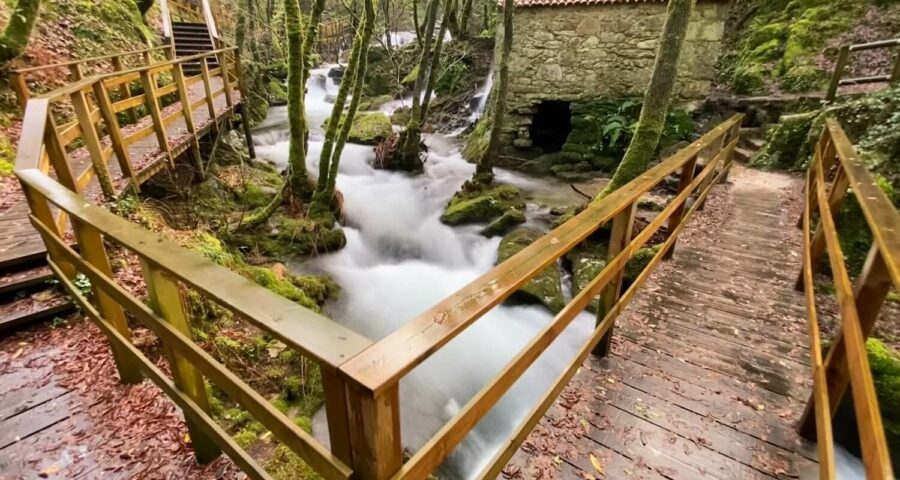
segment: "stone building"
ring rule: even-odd
[[[511,58],[508,106],[510,114],[504,130],[504,142],[520,148],[538,147],[545,153],[560,151],[572,127],[572,116],[591,109],[591,103],[602,99],[607,102],[630,97],[642,97],[652,71],[659,40],[666,18],[666,0],[517,0]],[[703,98],[710,90],[725,28],[729,5],[723,0],[698,0],[682,54],[676,93],[685,100]]]

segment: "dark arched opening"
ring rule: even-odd
[[[572,128],[571,121],[570,103],[565,101],[547,100],[538,104],[530,129],[530,136],[534,146],[540,148],[546,153],[557,152],[562,149]]]

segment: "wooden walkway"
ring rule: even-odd
[[[795,226],[800,195],[799,180],[781,175],[742,169],[736,165],[730,186],[717,188],[707,210],[693,219],[671,260],[657,271],[617,324],[612,355],[602,360],[591,356],[502,473],[505,478],[726,479],[818,478],[815,446],[801,441],[794,431],[810,389],[803,296],[792,288],[800,265],[800,232]]]
[[[45,257],[46,251],[43,242],[28,220],[29,208],[22,196],[20,201],[0,214],[0,269],[33,261]],[[128,150],[139,182],[143,183],[167,164],[168,156],[162,149],[155,135],[150,135],[129,145]],[[166,126],[169,147],[174,157],[181,154],[191,146],[193,139],[188,131],[183,117],[179,117]],[[192,108],[192,115],[198,136],[203,136],[213,128],[208,107],[205,102]],[[128,184],[114,152],[107,162],[113,183],[118,191],[124,190]],[[76,176],[90,167],[90,160],[87,150],[83,148],[69,153],[70,163]],[[234,109],[228,105],[224,94],[213,98],[218,121]],[[98,182],[95,177],[86,187],[82,194],[89,199],[98,200],[102,196]],[[189,86],[189,95],[192,104],[206,95],[202,81]],[[152,125],[152,118],[148,115],[131,126],[123,127],[123,131],[137,131]],[[181,109],[181,102],[175,102],[162,110],[163,118]],[[212,89],[217,92],[223,85],[222,76],[210,78]],[[233,93],[234,106],[240,103],[240,93],[236,89]],[[109,145],[107,137],[102,139],[103,145]]]

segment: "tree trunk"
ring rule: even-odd
[[[477,164],[475,175],[476,182],[481,177],[487,184],[492,181],[493,173],[492,168],[494,161],[499,154],[500,142],[500,135],[505,117],[508,91],[509,65],[509,59],[512,47],[513,33],[514,0],[504,0],[503,35],[497,75],[497,80],[494,84],[497,89],[491,94],[492,100],[491,109],[492,121],[487,150]]]
[[[306,133],[305,104],[304,100],[305,86],[306,53],[304,48],[306,43],[301,37],[302,32],[301,13],[298,0],[285,0],[285,14],[287,18],[288,54],[288,111],[290,140],[289,145],[289,186],[293,196],[308,199],[311,195],[309,178],[305,162]]]
[[[319,164],[319,175],[310,212],[313,216],[323,218],[330,210],[329,206],[334,193],[334,180],[332,176],[336,177],[341,154],[352,125],[362,94],[362,87],[365,81],[365,72],[367,64],[368,48],[374,28],[375,14],[374,0],[364,0],[365,14],[362,27],[357,31],[346,72],[342,81],[328,122]],[[352,98],[348,112],[344,114],[344,106],[348,97],[353,89]]]
[[[413,16],[413,21],[417,44],[420,46],[422,45],[422,33],[421,28],[418,17],[418,0],[413,0],[412,4]]]
[[[432,56],[426,85],[422,101],[421,111],[419,117],[419,126],[424,125],[427,118],[427,114],[435,84],[439,73],[442,47],[446,33],[450,25],[449,20],[454,17],[451,11],[451,6],[455,0],[444,0],[443,7],[444,14],[442,20],[441,26],[435,44]]]
[[[390,0],[382,0],[382,7],[384,19],[385,31],[385,46],[390,56],[393,49],[392,42],[392,28],[390,16]]]
[[[402,142],[399,148],[401,157],[407,159],[418,155],[420,139],[420,130],[421,126],[420,119],[422,103],[422,96],[429,73],[429,68],[431,64],[432,48],[439,0],[429,0],[422,49],[418,65],[418,73],[414,84],[413,95],[413,101],[410,116]]]
[[[464,0],[462,11],[460,13],[458,22],[459,26],[460,39],[469,39],[469,22],[472,12],[473,4],[473,0]]]
[[[675,84],[680,56],[686,35],[695,0],[670,0],[667,13],[667,18],[662,34],[660,44],[650,82],[645,94],[638,125],[625,156],[617,168],[609,184],[594,199],[602,199],[641,174],[645,171],[658,146],[664,128],[668,108]]]
[[[0,40],[0,63],[6,63],[18,57],[23,54],[26,48],[33,28],[38,16],[41,4],[41,0],[19,0],[12,12],[8,23]]]

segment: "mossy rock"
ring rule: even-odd
[[[279,259],[332,252],[343,248],[346,244],[346,238],[342,229],[338,228],[328,228],[312,220],[287,217],[281,212],[277,212],[262,226],[253,232],[240,232],[233,235],[230,239],[234,244],[251,249],[261,255]]]
[[[819,111],[782,116],[779,122],[768,130],[766,137],[767,142],[763,149],[755,155],[751,161],[751,166],[776,169],[789,169],[795,166],[800,155],[810,129],[820,112]]]
[[[895,465],[900,451],[900,355],[875,338],[869,338],[866,343],[869,364],[871,369],[888,443],[891,449]]]
[[[562,292],[561,283],[561,274],[559,269],[555,264],[548,267],[530,280],[524,285],[512,296],[511,300],[524,303],[537,303],[542,304],[556,314],[566,305]],[[545,234],[533,228],[520,227],[505,236],[501,241],[498,250],[497,264],[504,262]]]
[[[484,115],[481,119],[478,120],[473,130],[468,135],[462,153],[463,158],[472,163],[477,163],[484,155],[487,151],[492,120],[488,115]]]
[[[279,106],[286,105],[288,100],[288,95],[285,87],[282,81],[272,78],[268,84],[268,89],[269,105],[274,106]]]
[[[387,139],[393,132],[390,120],[386,114],[382,112],[357,112],[354,118],[348,137],[349,143],[354,143],[368,145],[375,145]],[[328,120],[326,120],[322,127],[328,129]],[[342,116],[342,121],[346,118]]]
[[[380,106],[393,100],[393,95],[388,94],[371,97],[366,96],[360,99],[359,107],[358,107],[360,111],[370,111],[377,110]]]
[[[481,230],[480,234],[486,237],[498,236],[504,234],[515,226],[526,222],[526,217],[524,212],[519,209],[513,208],[508,210]]]
[[[741,65],[734,70],[732,82],[732,86],[736,94],[749,95],[754,94],[760,91],[765,84],[765,70],[762,66],[756,65]]]
[[[509,210],[514,209],[524,211],[525,205],[519,190],[512,186],[501,185],[488,188],[474,187],[467,191],[466,186],[452,198],[445,212],[441,217],[441,222],[452,226],[476,223],[487,223],[502,215]]]
[[[583,290],[607,265],[608,252],[606,244],[590,243],[586,243],[577,247],[568,253],[566,257],[571,266],[573,289],[573,293],[577,294]],[[593,299],[587,308],[590,312],[597,313],[599,305],[599,295],[598,298]]]
[[[656,245],[649,247],[644,247],[638,250],[629,260],[626,264],[624,271],[624,280],[628,286],[632,284],[649,264],[653,257],[659,252],[661,245]]]

